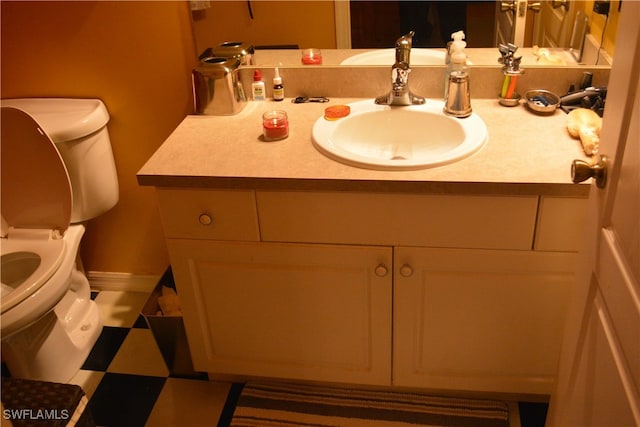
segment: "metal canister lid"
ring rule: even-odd
[[[229,42],[224,42],[216,46],[212,49],[214,56],[225,57],[236,57],[240,59],[242,65],[252,65],[252,57],[255,52],[255,49],[253,45],[247,43],[235,41],[227,41]]]
[[[197,67],[194,68],[194,73],[198,73],[216,78],[220,78],[227,74],[235,71],[240,65],[240,58],[207,57],[203,57],[200,61]]]

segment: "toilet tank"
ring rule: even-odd
[[[103,102],[98,99],[30,98],[1,100],[2,106],[14,107],[25,111],[34,118],[55,144],[67,168],[73,193],[71,223],[78,223],[97,217],[110,209],[117,203],[119,195],[117,174],[108,131],[106,126],[109,120],[109,114]]]

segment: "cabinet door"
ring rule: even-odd
[[[179,295],[183,302],[184,320],[195,369],[215,373],[370,384],[390,384],[391,347],[392,249],[385,247],[363,247],[226,242],[168,239],[168,245]]]
[[[503,251],[403,248],[397,248],[395,261],[393,381],[395,385],[448,389],[518,393],[549,394],[555,378],[569,289],[574,277],[575,254],[525,251]]]

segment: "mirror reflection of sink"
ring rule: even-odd
[[[370,51],[354,55],[342,61],[340,65],[384,65],[391,66],[395,61],[395,48]],[[430,50],[432,49],[413,48],[411,52],[410,61],[411,65],[444,65],[445,57],[444,51]]]
[[[453,163],[474,153],[482,147],[488,138],[487,128],[483,120],[475,114],[463,119],[458,119],[445,115],[443,111],[444,101],[429,100],[423,105],[395,107],[374,104],[373,100],[360,101],[350,104],[351,114],[344,118],[333,121],[321,117],[315,123],[312,130],[312,140],[318,150],[332,159],[354,166],[378,170],[416,170]]]

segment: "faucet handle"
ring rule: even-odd
[[[410,63],[410,53],[412,46],[412,38],[415,33],[414,31],[410,31],[410,32],[401,37],[397,39],[395,44],[396,52],[396,63],[406,63],[408,66]]]
[[[414,31],[410,31],[409,33],[401,37],[397,40],[395,45],[396,53],[396,60],[392,67],[391,79],[392,81],[392,90],[386,95],[375,98],[375,103],[381,105],[390,105],[403,106],[424,104],[426,99],[414,95],[408,88],[408,78],[410,71],[410,55]]]

